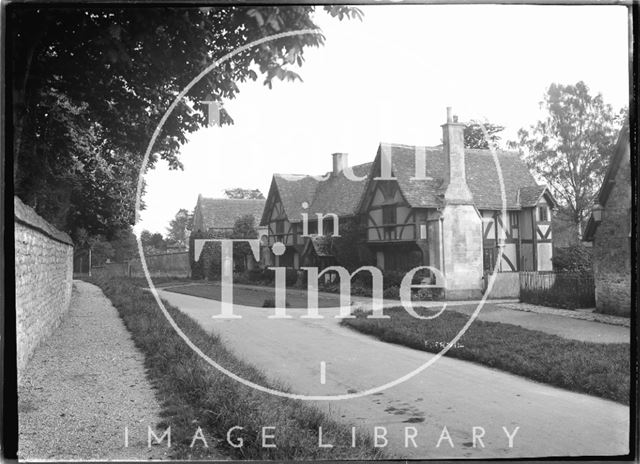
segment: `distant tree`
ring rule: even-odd
[[[231,238],[236,239],[254,239],[258,238],[258,232],[255,223],[255,219],[251,213],[240,217],[235,221],[233,230],[231,234]],[[244,264],[246,257],[253,254],[253,253],[249,244],[243,242],[234,244],[234,248],[233,252],[234,256],[234,262],[237,269],[244,269]]]
[[[240,217],[235,221],[232,233],[231,238],[240,239],[244,238],[249,239],[253,239],[258,238],[258,234],[257,229],[255,223],[255,219],[253,215],[249,214]]]
[[[136,239],[131,227],[127,227],[119,230],[114,233],[114,236],[110,242],[114,249],[115,254],[113,259],[117,262],[125,262],[138,256],[138,251]]]
[[[192,219],[190,213],[185,209],[180,209],[175,216],[170,222],[169,226],[167,229],[167,240],[173,242],[182,246],[186,246],[188,238],[188,230]]]
[[[262,193],[259,189],[252,189],[234,188],[232,189],[225,189],[225,195],[230,199],[266,199]]]
[[[145,230],[142,231],[140,235],[140,240],[143,245],[148,245],[150,242],[152,234],[151,232],[145,229]]]
[[[510,143],[511,147],[519,148],[528,166],[546,180],[565,214],[569,216],[576,226],[578,237],[582,237],[582,227],[588,216],[614,149],[618,134],[626,118],[626,108],[616,113],[611,105],[605,103],[601,94],[592,97],[586,84],[581,81],[574,85],[551,84],[541,103],[547,114],[544,120],[539,121],[528,129],[521,129],[518,133],[519,141]]]
[[[140,238],[145,254],[153,254],[162,253],[166,251],[166,244],[163,237],[161,233],[152,233],[147,230],[143,230],[141,233]]]
[[[488,123],[484,123],[473,120],[464,126],[464,144],[465,148],[478,149],[489,149],[498,143],[501,138],[498,133],[504,131],[504,126]]]
[[[92,247],[92,266],[99,266],[103,265],[108,261],[114,260],[115,254],[115,250],[110,242],[106,241],[105,236],[99,236],[95,238]]]

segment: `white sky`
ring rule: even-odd
[[[185,171],[170,171],[163,162],[146,175],[147,191],[144,200],[147,206],[134,229],[165,233],[169,222],[180,208],[194,209],[198,194],[222,198],[225,187],[259,188],[267,196],[272,173],[323,174],[331,169],[331,152],[348,152],[350,166],[373,160],[379,141],[431,145],[439,145],[447,106],[452,106],[461,121],[480,119],[507,126],[502,139],[514,139],[517,130],[535,123],[541,115],[539,104],[550,83],[574,84],[581,80],[617,109],[628,104],[628,16],[624,6],[372,5],[359,7],[364,11],[364,21],[350,20],[338,21],[319,11],[316,18],[326,37],[325,47],[306,49],[304,65],[298,71],[304,82],[275,82],[271,91],[259,81],[241,85],[237,99],[223,103],[235,121],[235,126],[205,128],[193,134],[180,155]]]

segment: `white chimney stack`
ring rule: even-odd
[[[464,140],[464,124],[458,122],[458,117],[452,114],[452,108],[447,106],[447,122],[442,125],[443,131],[443,149],[447,163],[445,200],[451,203],[469,204],[474,200],[466,182]]]
[[[333,161],[333,174],[336,175],[343,171],[348,165],[348,153],[332,153]]]

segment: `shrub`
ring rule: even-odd
[[[298,272],[296,269],[290,268],[286,268],[286,275],[285,279],[287,288],[288,287],[293,287],[296,283],[298,280]]]
[[[266,299],[265,299],[262,305],[263,308],[276,308],[275,299],[271,298],[268,298]],[[285,302],[285,306],[290,308],[290,304],[287,302]]]
[[[552,261],[554,270],[560,272],[575,272],[587,274],[592,274],[592,250],[580,244],[571,246],[560,248],[558,247],[554,248]]]
[[[394,271],[390,270],[383,273],[383,289],[387,289],[391,287],[400,287],[402,281],[405,276],[405,272],[399,271]]]
[[[423,288],[419,289],[413,293],[413,299],[419,301],[425,301],[440,300],[444,298],[444,289],[440,288]]]
[[[400,298],[399,287],[397,286],[393,286],[391,287],[385,288],[383,292],[383,297],[389,299],[398,299]]]

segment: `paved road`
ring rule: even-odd
[[[491,322],[501,322],[516,325],[531,330],[536,330],[574,340],[599,343],[630,343],[630,331],[629,327],[573,318],[551,313],[547,314],[508,308],[509,305],[518,306],[517,300],[508,300],[488,300],[479,315],[479,319]],[[267,298],[273,298],[273,288],[253,285],[234,284],[235,300],[239,303],[249,305],[259,305]],[[219,294],[219,284],[210,283],[193,283],[167,287],[177,291],[185,287],[197,287],[202,293],[198,295],[214,298]],[[287,302],[294,307],[306,307],[307,297],[306,290],[296,289],[287,289]],[[447,303],[450,310],[469,315],[473,313],[477,307],[478,302],[464,301],[451,301]],[[339,305],[339,295],[319,291],[319,307],[327,307]],[[352,296],[352,302],[369,305],[371,300],[367,297]],[[400,305],[400,301],[384,299],[383,303],[384,307],[395,307]],[[433,302],[423,301],[416,304],[441,308],[442,302],[437,301]],[[554,308],[547,308],[552,313]]]
[[[379,393],[355,399],[314,402],[335,418],[357,426],[373,435],[375,426],[386,428],[388,442],[387,451],[400,458],[433,458],[472,457],[476,458],[601,455],[623,454],[628,451],[629,408],[617,403],[540,384],[519,377],[455,359],[443,358],[410,380]],[[244,317],[239,320],[211,319],[212,315],[220,312],[219,302],[165,291],[159,291],[162,297],[196,320],[205,328],[221,336],[228,347],[240,357],[265,371],[271,379],[283,381],[293,392],[309,395],[336,395],[363,391],[392,381],[412,371],[434,356],[428,353],[382,342],[337,325],[334,309],[320,309],[325,319],[300,319],[303,309],[288,310],[295,317],[287,320],[266,319],[273,310],[236,306],[234,311]],[[321,362],[326,364],[326,383],[321,383]],[[510,435],[518,427],[511,448],[503,426]],[[485,434],[474,448],[473,427],[478,435]],[[405,441],[405,435],[415,433],[417,438]],[[442,439],[444,427],[451,439]]]

